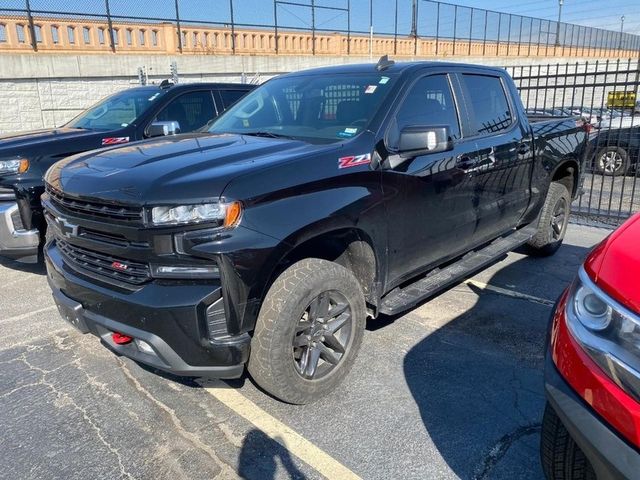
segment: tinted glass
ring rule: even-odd
[[[179,123],[181,133],[187,133],[201,128],[216,116],[212,96],[210,91],[198,91],[182,95],[173,100],[159,113],[154,121],[175,121]]]
[[[227,108],[233,104],[243,96],[247,93],[247,91],[237,90],[220,90],[220,94],[223,102],[224,108]]]
[[[280,77],[269,81],[246,95],[216,120],[209,131],[215,133],[263,134],[284,135],[311,142],[322,143],[349,139],[366,130],[395,81],[394,76],[382,74],[323,74]]]
[[[396,148],[400,132],[407,126],[449,126],[451,137],[455,139],[460,137],[460,129],[455,104],[449,83],[446,75],[433,75],[418,80],[411,89],[391,124],[389,134],[387,138],[391,148]]]
[[[142,89],[127,90],[108,97],[94,106],[85,111],[70,122],[66,126],[72,128],[80,128],[92,130],[111,130],[126,127],[142,114],[162,96],[164,92],[158,88],[146,88]]]
[[[507,129],[512,123],[512,116],[504,89],[500,78],[491,76],[464,74],[462,80],[467,92],[470,105],[470,128],[473,134],[486,134],[495,133]]]

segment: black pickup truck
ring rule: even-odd
[[[45,233],[40,197],[44,189],[43,175],[53,163],[74,154],[113,145],[123,144],[146,138],[182,132],[192,132],[202,127],[251,89],[252,85],[210,83],[172,84],[165,81],[160,85],[131,88],[107,97],[72,120],[63,127],[11,134],[0,135],[0,255],[26,260],[35,255]]]
[[[45,248],[48,278],[61,315],[83,332],[91,332],[117,353],[176,375],[230,378],[242,375],[245,365],[257,383],[276,397],[291,403],[310,403],[335,388],[351,368],[363,338],[366,317],[398,314],[524,244],[537,254],[553,254],[563,241],[572,199],[578,190],[588,134],[573,118],[529,122],[511,78],[501,69],[457,64],[423,62],[399,64],[383,59],[377,64],[330,67],[280,76],[258,87],[219,117],[207,132],[177,136],[73,156],[48,170],[43,201],[53,235]]]

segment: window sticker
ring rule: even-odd
[[[242,123],[244,127],[249,127],[250,125],[250,123],[248,119],[244,119],[243,118]]]
[[[371,94],[375,92],[377,88],[377,85],[368,85],[366,88],[364,93],[367,94]]]
[[[346,138],[350,138],[354,136],[357,133],[358,129],[357,127],[347,127],[342,131],[337,134],[339,137]]]
[[[387,83],[388,82],[390,78],[388,77],[383,77],[385,76],[381,77],[380,82],[379,80],[379,84],[383,85]]]

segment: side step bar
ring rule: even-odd
[[[489,265],[502,256],[527,242],[536,232],[536,226],[530,225],[503,237],[498,238],[480,250],[469,252],[457,261],[443,268],[436,268],[420,278],[414,283],[401,288],[396,288],[383,297],[380,306],[380,312],[387,315],[395,315],[414,306],[477,271]]]

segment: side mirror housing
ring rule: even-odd
[[[146,133],[147,137],[155,137],[173,135],[180,133],[180,127],[178,121],[158,121],[151,123],[147,129]]]
[[[401,131],[398,146],[398,154],[406,158],[414,157],[425,154],[447,151],[453,149],[453,145],[450,139],[450,130],[449,126],[410,126],[405,128]]]

